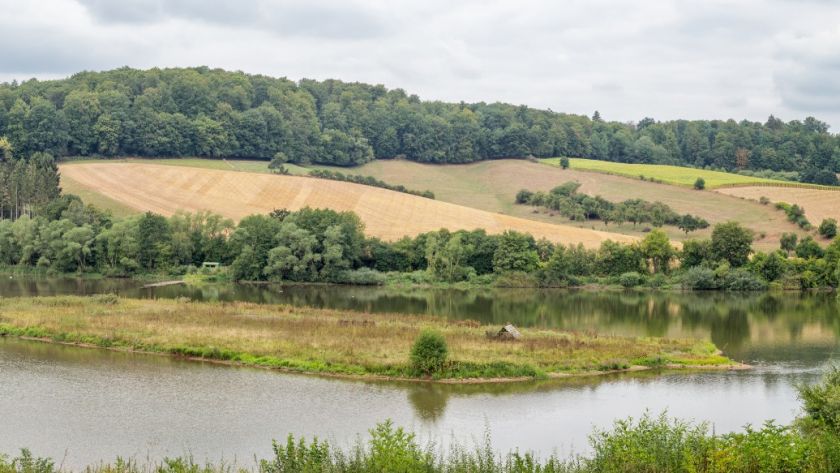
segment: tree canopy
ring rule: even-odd
[[[597,111],[593,118],[501,103],[448,103],[422,100],[400,89],[389,90],[382,86],[338,81],[292,80],[201,67],[139,70],[124,68],[103,72],[82,72],[61,80],[0,84],[0,136],[6,136],[17,154],[27,157],[38,151],[57,156],[112,156],[116,155],[272,158],[281,152],[290,163],[309,162],[352,166],[376,159],[399,157],[429,163],[461,163],[494,158],[572,156],[633,163],[660,163],[750,171],[796,172],[801,180],[835,185],[840,167],[840,138],[828,132],[828,125],[812,117],[786,123],[772,116],[764,123],[728,120],[677,120],[660,122],[647,117],[636,124],[605,121]]]

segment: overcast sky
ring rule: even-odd
[[[786,120],[817,116],[840,132],[840,0],[650,0],[545,0],[408,1],[314,0],[0,0],[0,80],[64,77],[80,70],[105,70],[126,65],[137,68],[204,65],[291,78],[334,78],[400,87],[423,98],[451,101],[501,101],[590,115],[597,108],[605,119],[635,122],[648,115],[659,120],[678,118],[726,118],[764,120],[772,113]]]

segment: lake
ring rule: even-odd
[[[383,288],[319,286],[227,285],[141,289],[138,282],[122,280],[35,279],[0,279],[1,297],[114,292],[127,297],[186,297],[203,300],[239,300],[339,308],[359,311],[433,314],[443,317],[624,335],[710,338],[730,357],[756,366],[743,372],[653,372],[502,385],[447,385],[348,381],[246,368],[234,368],[168,358],[0,339],[0,451],[12,453],[19,447],[31,447],[36,454],[64,458],[65,465],[78,466],[123,455],[143,459],[188,454],[202,460],[235,459],[240,465],[253,466],[253,458],[269,456],[272,439],[282,439],[290,433],[325,438],[346,447],[386,417],[418,433],[421,439],[445,446],[455,442],[472,448],[490,431],[494,448],[533,450],[543,455],[587,452],[587,437],[594,427],[607,428],[615,419],[667,410],[670,415],[709,422],[719,433],[772,419],[786,424],[798,414],[795,384],[814,382],[838,356],[840,306],[834,294],[725,294],[542,290],[402,290]]]

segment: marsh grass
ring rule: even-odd
[[[0,299],[0,335],[40,338],[59,342],[169,354],[304,372],[352,375],[374,375],[411,378],[417,375],[410,362],[412,343],[423,330],[434,330],[445,339],[449,354],[447,362],[430,376],[435,379],[464,378],[542,378],[555,374],[582,373],[635,365],[656,367],[668,365],[694,366],[731,364],[730,360],[718,354],[714,345],[708,341],[618,337],[587,333],[525,328],[522,340],[514,342],[493,341],[486,338],[487,327],[428,316],[365,313],[236,302],[193,302],[182,300],[146,300],[117,298],[113,296],[60,296],[50,297]]]

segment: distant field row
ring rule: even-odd
[[[698,178],[703,178],[706,188],[711,189],[716,188],[755,185],[764,185],[784,187],[797,187],[820,188],[824,186],[777,180],[717,171],[676,166],[651,164],[632,164],[577,158],[570,158],[570,169],[598,172],[627,177],[649,180],[687,187],[692,187]],[[541,160],[547,164],[558,166],[561,158],[550,158]]]

